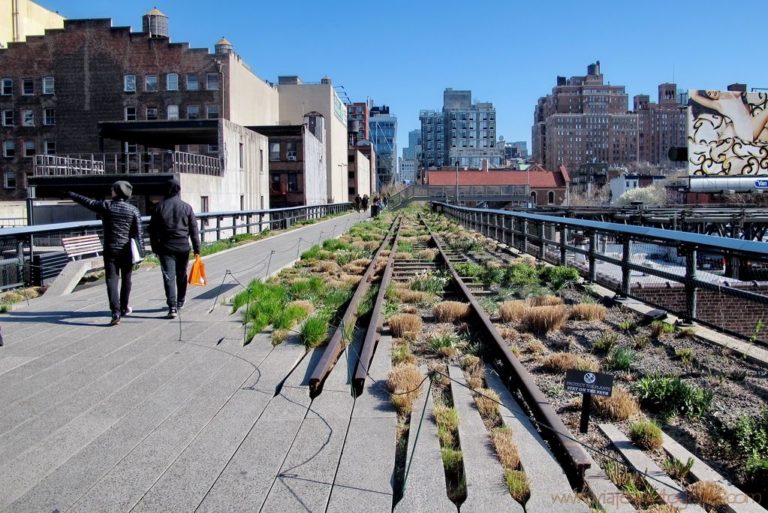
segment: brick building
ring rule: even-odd
[[[570,177],[566,168],[562,165],[554,172],[537,165],[524,171],[514,170],[478,169],[473,170],[467,169],[445,168],[426,171],[428,185],[441,186],[455,186],[458,178],[458,186],[529,186],[530,190],[531,202],[534,206],[562,205],[567,202]]]
[[[677,163],[669,161],[668,152],[671,147],[686,147],[686,116],[685,105],[680,102],[677,96],[676,84],[670,83],[659,84],[658,91],[658,102],[651,102],[649,95],[637,95],[633,98],[634,110],[638,117],[639,128],[638,137],[638,153],[640,161],[667,167],[683,167],[685,163]]]
[[[586,76],[557,77],[557,83],[551,94],[539,99],[535,109],[532,133],[533,159],[547,168],[564,165],[573,170],[584,162],[601,162],[611,164],[623,164],[638,161],[638,116],[628,112],[628,97],[623,86],[605,85],[599,62],[589,65]]]
[[[62,29],[47,30],[44,36],[31,36],[0,51],[0,110],[3,122],[0,131],[4,151],[0,159],[4,184],[1,199],[25,198],[28,183],[49,194],[65,185],[86,184],[94,192],[118,174],[146,174],[129,178],[138,184],[137,195],[155,193],[151,185],[166,180],[169,174],[185,172],[187,185],[198,187],[199,210],[268,207],[267,176],[226,177],[227,169],[252,170],[260,175],[266,167],[266,137],[243,130],[243,125],[279,123],[278,89],[255,75],[234,51],[231,44],[223,38],[215,45],[215,53],[170,41],[167,18],[155,8],[143,17],[143,32],[132,32],[129,27],[112,27],[109,19],[66,20]],[[39,175],[32,177],[35,161],[42,164]],[[206,175],[209,179],[193,179],[193,175]]]

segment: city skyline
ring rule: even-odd
[[[742,82],[751,87],[768,87],[768,80],[748,51],[732,50],[753,47],[757,37],[742,28],[741,14],[759,6],[753,1],[737,10],[706,2],[648,3],[641,12],[608,2],[591,3],[588,9],[565,2],[526,6],[523,10],[499,1],[472,8],[482,22],[467,23],[467,7],[454,1],[409,3],[398,0],[389,3],[386,10],[342,0],[320,4],[299,2],[298,8],[288,12],[273,4],[261,5],[235,0],[211,17],[209,5],[195,0],[124,4],[93,0],[38,0],[39,4],[70,18],[111,18],[114,26],[131,26],[134,31],[141,31],[141,17],[155,5],[169,17],[171,40],[210,49],[224,35],[259,77],[274,83],[279,75],[298,75],[308,82],[316,82],[327,74],[350,101],[366,101],[389,105],[399,124],[398,140],[406,141],[408,132],[419,127],[419,109],[440,109],[444,88],[473,90],[473,100],[493,103],[498,113],[497,135],[508,141],[526,141],[531,148],[531,130],[536,99],[550,92],[558,75],[570,76],[582,73],[587,64],[600,59],[607,82],[625,86],[630,101],[635,94],[653,94],[659,82],[676,82],[681,89],[725,89],[729,83]],[[711,40],[711,33],[728,34],[727,44],[701,44]],[[445,44],[446,28],[457,27],[458,40]],[[430,34],[441,35],[430,44]]]

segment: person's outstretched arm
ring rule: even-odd
[[[81,205],[97,213],[102,215],[106,213],[107,211],[106,201],[102,200],[97,200],[72,192],[67,193],[71,199]]]

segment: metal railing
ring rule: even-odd
[[[58,176],[73,176],[109,174],[183,173],[200,174],[218,176],[222,175],[222,164],[219,157],[175,151],[140,153],[99,153],[60,155],[35,155],[34,162],[33,175],[37,177]]]
[[[768,243],[735,239],[641,226],[636,226],[502,210],[476,209],[434,202],[434,208],[457,220],[462,224],[502,243],[556,265],[569,265],[579,268],[589,281],[601,284],[616,292],[618,297],[633,297],[681,316],[684,320],[700,322],[754,340],[768,341],[768,330],[759,329],[768,318]]]
[[[0,290],[10,289],[33,284],[33,277],[45,275],[44,270],[37,268],[44,265],[41,255],[63,252],[61,238],[95,233],[103,237],[101,221],[85,221],[4,228],[0,230]],[[199,224],[201,243],[207,244],[230,239],[241,234],[257,234],[267,229],[287,228],[299,222],[317,220],[326,216],[347,211],[352,208],[352,203],[339,203],[264,210],[237,211],[202,213],[196,215]],[[150,217],[145,215],[142,219],[145,237],[149,238],[147,232]]]

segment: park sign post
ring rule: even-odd
[[[597,395],[607,397],[612,396],[613,376],[608,374],[570,369],[566,372],[565,383],[565,387],[567,391],[579,393],[583,394],[580,428],[580,433],[587,433],[588,427],[589,415],[592,395]]]

